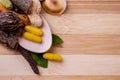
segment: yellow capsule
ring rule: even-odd
[[[41,43],[42,41],[41,37],[40,37],[28,32],[24,32],[23,37],[26,39],[34,42]]]
[[[43,31],[40,29],[39,28],[27,25],[26,27],[25,25],[25,30],[28,32],[32,33],[38,36],[42,36],[43,35]]]
[[[49,53],[45,53],[43,56],[43,58],[50,60],[53,60],[54,57],[53,54]]]
[[[43,58],[50,60],[58,61],[62,61],[62,57],[58,54],[52,53],[45,53],[44,55],[43,53]]]
[[[53,60],[57,61],[61,61],[62,59],[62,57],[58,54],[54,54]]]

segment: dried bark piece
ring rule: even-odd
[[[32,0],[11,0],[13,3],[14,4],[27,14],[31,13],[30,10],[30,9],[32,5]]]
[[[0,15],[0,30],[7,31],[13,31],[17,29],[18,27],[19,29],[19,23],[20,25],[21,21],[17,14],[13,12],[1,12]]]
[[[8,43],[7,42],[8,34],[0,30],[0,42],[4,44]]]
[[[13,4],[13,9],[11,10],[15,11],[15,12],[20,14],[24,14],[24,13],[20,8]]]
[[[7,45],[12,48],[15,49],[17,48],[18,44],[18,37],[13,35],[14,34],[10,34],[8,38],[7,39]]]
[[[30,52],[26,50],[20,46],[18,46],[18,50],[20,51],[22,55],[28,62],[34,72],[34,73],[39,74],[39,70],[38,70],[36,62],[34,61],[30,53],[28,53]]]
[[[6,46],[13,49],[17,49],[18,45],[18,36],[20,36],[21,30],[19,29],[16,30],[11,32],[7,32],[0,30],[0,43],[4,45],[5,43],[5,47]]]

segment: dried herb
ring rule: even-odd
[[[63,43],[63,40],[58,36],[54,34],[52,34],[52,44],[55,45]]]
[[[7,45],[14,49],[16,49],[18,45],[18,36],[14,36],[14,34],[9,34],[9,37],[7,39]]]
[[[20,51],[23,56],[28,62],[34,72],[34,73],[39,74],[39,70],[38,70],[36,62],[34,61],[29,51],[26,50],[20,46],[18,46],[18,50]]]
[[[30,10],[31,7],[33,2],[32,0],[11,0],[13,4],[14,4],[27,14],[31,13]]]
[[[1,12],[0,15],[0,30],[7,31],[13,31],[19,28],[19,23],[20,25],[21,21],[17,15],[16,13],[12,12]]]
[[[17,48],[18,44],[18,38],[19,34],[19,30],[19,29],[12,32],[7,32],[0,30],[0,43],[5,44],[10,48],[15,49]]]
[[[48,66],[48,60],[44,59],[42,55],[43,54],[39,55],[34,53],[31,53],[32,56],[35,62],[40,66],[44,68],[47,68]]]
[[[13,9],[11,9],[17,13],[24,14],[24,11],[23,11],[13,3]]]
[[[7,40],[6,40],[8,36],[8,34],[0,30],[0,42],[5,44],[6,42],[7,44]]]

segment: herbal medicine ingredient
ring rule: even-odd
[[[26,27],[25,25],[25,30],[28,32],[32,33],[38,36],[42,36],[43,35],[43,31],[40,29],[39,28],[27,25]]]
[[[28,40],[38,43],[41,43],[42,42],[42,38],[33,34],[28,32],[24,32],[23,37]]]

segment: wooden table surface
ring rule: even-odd
[[[48,14],[43,11],[42,10],[42,14],[48,22],[51,28],[53,33],[58,34],[64,41],[64,42],[61,47],[52,47],[49,52],[52,52],[61,54],[63,58],[63,62],[62,63],[50,62],[49,60],[49,65],[47,69],[39,68],[40,70],[40,76],[34,74],[28,64],[25,60],[20,54],[21,53],[17,52],[8,49],[0,44],[0,80],[57,80],[109,80],[120,80],[120,0],[67,0],[68,4],[67,10],[66,11],[63,15],[59,16],[53,16]]]

